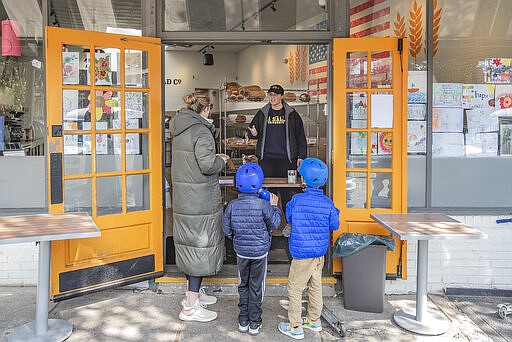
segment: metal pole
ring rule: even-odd
[[[426,315],[427,301],[427,289],[428,267],[428,240],[418,240],[417,261],[417,278],[416,301],[416,321],[422,322]]]
[[[50,269],[50,259],[51,241],[39,241],[39,256],[38,279],[36,299],[35,335],[40,335],[45,334],[48,330],[49,285]]]

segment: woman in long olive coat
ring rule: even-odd
[[[183,97],[188,108],[182,108],[170,122],[170,131],[172,139],[172,163],[171,167],[173,222],[173,233],[176,255],[176,264],[179,270],[185,273],[189,281],[189,291],[184,301],[189,301],[180,314],[180,320],[208,321],[213,315],[205,315],[205,311],[212,312],[194,304],[203,304],[201,299],[214,298],[203,293],[196,296],[199,291],[197,283],[201,284],[202,277],[218,274],[222,266],[224,255],[224,237],[221,226],[223,211],[218,174],[225,166],[225,161],[215,153],[214,126],[208,118],[211,107],[209,97],[201,93],[193,93]],[[196,319],[189,319],[186,309],[196,308],[202,316]]]

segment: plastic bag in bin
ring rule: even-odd
[[[387,246],[387,250],[393,251],[396,249],[396,245],[395,241],[392,237],[388,236],[372,235],[368,234],[348,233],[343,233],[336,241],[333,248],[333,257],[345,257],[355,253],[363,249],[372,244],[383,245]]]

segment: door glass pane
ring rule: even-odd
[[[371,59],[371,88],[391,88],[392,84],[392,54],[390,51],[372,52]]]
[[[366,173],[360,172],[348,172],[346,176],[346,204],[347,208],[366,208]]]
[[[62,124],[64,130],[90,130],[90,121],[89,96],[90,92],[85,90],[63,90],[62,97],[62,110],[63,120]]]
[[[125,86],[130,87],[147,88],[148,84],[148,56],[147,51],[133,50],[125,50]]]
[[[347,55],[347,70],[346,74],[347,80],[346,88],[367,88],[367,68],[368,70],[367,61],[367,52],[348,52]]]
[[[391,132],[378,132],[378,142],[377,155],[378,155],[377,159],[381,162],[376,166],[372,164],[372,167],[384,168],[391,167],[392,141],[393,136]]]
[[[347,135],[347,146],[349,147],[349,151],[348,151],[350,155],[367,155],[367,138],[368,132],[348,132]],[[377,133],[371,133],[371,153],[376,155],[377,151]]]
[[[149,134],[127,133],[126,136],[126,171],[138,170],[142,170],[149,169]]]
[[[127,212],[131,212],[143,210],[148,210],[150,206],[149,193],[150,178],[148,174],[142,174],[140,175],[133,175],[127,176],[126,181],[126,196]]]
[[[90,215],[92,215],[92,207],[91,203],[92,185],[91,179],[81,179],[77,180],[68,180],[64,181],[64,200],[63,204],[64,208],[64,212],[86,212]]]
[[[90,48],[86,46],[65,45],[62,54],[62,83],[65,85],[89,85],[90,78],[88,74],[89,70],[89,54]]]
[[[122,213],[122,193],[121,176],[115,176],[113,177],[107,177],[97,178],[96,183],[96,192],[97,214],[98,216],[111,214]]]
[[[96,134],[96,172],[121,172],[121,157],[119,153],[117,153],[113,147],[113,141],[116,139],[120,139],[121,134]]]
[[[98,48],[94,54],[94,63],[95,85],[106,86],[119,86],[120,84],[119,76],[120,68],[120,50],[116,48]]]
[[[126,117],[126,129],[148,128],[148,116],[149,110],[148,93],[144,92],[126,92],[125,95]]]
[[[377,93],[371,94],[370,107],[371,128],[393,128],[394,110],[394,98],[393,93],[379,92]]]
[[[95,92],[96,96],[95,100],[96,130],[118,129],[120,128],[121,108],[121,104],[120,93],[116,91],[104,90],[100,90]]]
[[[347,92],[347,128],[367,128],[367,98],[366,93],[362,92]]]
[[[385,172],[381,172],[377,173],[372,173],[371,186],[371,208],[391,208],[391,191],[392,187],[391,180],[391,173]]]

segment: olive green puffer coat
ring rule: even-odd
[[[172,163],[171,168],[172,190],[173,225],[173,234],[176,253],[176,266],[187,275],[196,276],[207,276],[217,274],[222,267],[224,255],[224,236],[221,226],[223,211],[218,174],[223,168],[225,164],[221,157],[216,156],[214,135],[214,125],[199,114],[184,107],[171,121],[169,126],[172,139]]]

